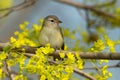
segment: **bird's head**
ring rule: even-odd
[[[43,26],[50,27],[56,27],[60,24],[58,23],[62,23],[62,21],[60,21],[58,17],[54,15],[50,15],[46,17],[45,18],[43,24]]]

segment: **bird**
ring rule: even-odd
[[[60,20],[59,19],[57,16],[53,15],[49,15],[45,17],[43,22],[42,27],[39,34],[39,40],[40,46],[46,46],[46,44],[50,44],[50,47],[55,48],[53,49],[64,50],[64,39],[62,31],[60,26],[58,25],[63,22]]]

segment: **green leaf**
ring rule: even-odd
[[[8,52],[13,48],[9,45],[7,46],[3,49],[5,52]]]

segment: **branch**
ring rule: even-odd
[[[114,60],[120,60],[120,53],[105,52],[77,52],[80,56],[82,59],[101,59]],[[29,56],[31,54],[35,54],[35,52],[37,48],[28,46],[24,46],[26,47],[22,47],[18,49],[16,49],[16,48],[12,50],[16,50],[20,52],[22,51],[22,48],[24,48],[26,53],[29,53]],[[60,52],[65,53],[66,58],[67,57],[67,53],[71,52],[72,54],[76,55],[76,51],[67,51],[61,50],[57,50],[55,51],[51,54],[50,55],[50,56],[54,56],[56,58],[60,58],[59,53],[62,53]],[[4,48],[9,45],[10,47],[10,44],[8,43],[0,43],[0,51],[3,51]]]
[[[9,15],[11,13],[15,11],[17,11],[28,7],[32,5],[37,1],[35,0],[23,0],[25,1],[19,4],[8,8],[0,9],[0,11],[8,11],[4,14],[0,15],[0,18],[2,18]]]
[[[96,80],[95,77],[92,76],[82,71],[77,69],[78,68],[74,68],[74,72],[75,72],[89,79],[90,80]]]
[[[108,68],[120,68],[120,62],[114,65],[108,66],[106,67]],[[85,67],[82,69],[86,70],[97,69],[94,67]],[[97,68],[102,69],[104,67],[99,67]]]
[[[101,59],[114,60],[120,60],[120,53],[114,53],[108,52],[110,53],[102,52],[77,52],[80,56],[82,59]],[[62,51],[58,50],[56,51],[52,54],[50,55],[57,57],[59,57],[59,53],[61,52],[66,54],[67,56],[67,53],[71,52],[71,53],[75,55],[77,53],[74,51]]]
[[[11,68],[7,63],[8,58],[9,56],[5,59],[4,64],[3,70],[10,80],[14,80],[15,75],[13,74]]]
[[[72,6],[73,6],[77,8],[80,8],[92,11],[93,12],[97,15],[100,15],[110,18],[118,19],[117,18],[115,15],[111,14],[108,13],[97,9],[93,6],[90,6],[82,4],[78,2],[75,2],[71,0],[57,0],[58,3],[59,2]],[[56,1],[56,0],[55,0],[55,1]]]
[[[99,7],[99,8],[107,6],[110,6],[116,3],[117,0],[112,0],[109,2],[97,5],[94,5],[94,7]]]
[[[9,77],[9,74],[6,68],[5,69],[5,65],[2,69],[5,74],[5,75]],[[12,75],[13,79],[17,74],[18,76],[18,73],[14,71],[11,70]]]
[[[91,25],[90,27],[90,19],[88,10],[85,10],[86,22],[86,27],[89,34],[91,34],[92,33],[90,29]]]

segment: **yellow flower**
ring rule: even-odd
[[[41,53],[47,54],[52,53],[54,50],[54,48],[51,48],[49,43],[48,45],[47,43],[46,47],[42,47],[38,48],[36,52],[38,53],[43,52]]]
[[[71,77],[67,74],[62,74],[60,78],[60,80],[69,80],[69,77]]]
[[[15,30],[14,35],[18,35],[19,33],[20,32],[16,31]]]
[[[74,57],[74,55],[73,54],[69,52],[67,55],[67,56],[69,59],[73,59]]]
[[[44,20],[45,19],[41,19],[38,21],[42,24]]]
[[[47,47],[43,48],[43,46],[41,49],[44,54],[48,54],[53,52],[55,50],[53,48]]]
[[[5,77],[5,73],[3,71],[1,67],[0,69],[0,79]]]
[[[36,72],[36,68],[37,66],[31,64],[27,64],[26,69],[27,72],[31,73],[35,73]]]
[[[6,59],[7,55],[8,54],[3,51],[4,52],[0,53],[0,61],[4,61],[2,60]]]
[[[65,57],[65,53],[59,53],[60,57],[60,58],[64,58]]]
[[[67,55],[68,59],[68,63],[74,63],[75,61],[75,59],[74,54],[73,54],[69,52]]]
[[[45,68],[45,67],[39,64],[38,64],[37,68],[35,69],[37,69],[37,73],[40,74],[44,74],[46,69]]]
[[[65,45],[64,48],[64,50],[68,50],[68,46]]]
[[[21,24],[19,25],[21,30],[25,29],[26,26],[23,24]]]
[[[28,21],[24,21],[24,24],[27,25],[30,23]]]
[[[110,71],[108,74],[109,77],[112,77],[112,73]]]
[[[73,71],[73,66],[67,66],[66,65],[65,70],[67,73],[72,73]]]
[[[116,42],[117,42],[119,41],[114,41],[108,38],[108,36],[104,36],[105,38],[106,44],[110,49],[111,52],[115,52],[115,48]]]
[[[108,39],[107,38],[106,42],[109,47],[114,47],[114,42],[112,40]]]
[[[10,38],[10,43],[13,43],[17,40],[13,37]]]
[[[20,29],[23,30],[24,30],[29,23],[29,22],[26,21],[22,24],[20,24]]]
[[[75,35],[73,33],[70,37],[71,39],[75,39]]]
[[[106,42],[107,46],[112,47],[114,47],[115,44],[114,41],[113,41],[108,38],[109,37],[105,35],[104,37]]]
[[[118,13],[120,13],[120,7],[118,7],[118,9],[117,7],[115,11]]]
[[[77,60],[77,66],[79,69],[83,69],[84,68],[83,63],[83,61],[81,60]]]
[[[70,35],[70,31],[67,27],[67,29],[64,29],[64,36],[69,36]]]
[[[17,75],[17,77],[16,75],[14,80],[28,80],[26,76],[21,75]]]
[[[45,75],[41,75],[40,80],[46,80],[46,76]]]
[[[110,47],[110,52],[115,52],[115,48],[114,47]]]
[[[110,61],[108,60],[101,60],[100,59],[99,64],[108,63]]]
[[[109,72],[107,70],[108,66],[103,66],[102,71],[103,75],[105,75]]]
[[[33,24],[33,29],[38,32],[38,30],[39,32],[41,28],[42,27],[36,24]]]
[[[98,39],[97,42],[94,43],[95,48],[100,50],[100,51],[105,49],[105,47],[104,42],[100,39]]]
[[[9,59],[7,62],[8,65],[10,66],[14,66],[16,63],[17,62],[12,59]]]

